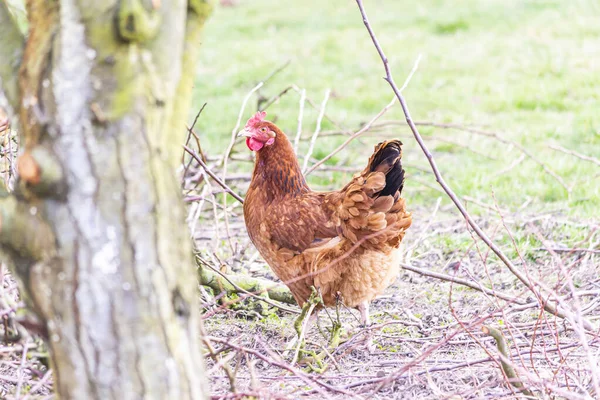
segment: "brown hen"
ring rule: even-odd
[[[401,164],[401,142],[397,140],[386,141],[377,145],[364,170],[354,175],[351,181],[339,191],[315,192],[308,187],[291,144],[285,134],[271,122],[263,120],[266,113],[259,112],[249,120],[240,135],[245,136],[248,147],[256,153],[255,167],[244,204],[244,216],[249,236],[260,253],[275,273],[289,288],[301,307],[308,300],[314,286],[320,293],[325,306],[334,306],[338,300],[348,307],[357,307],[361,312],[363,323],[368,323],[368,304],[394,281],[399,272],[400,244],[411,222],[411,214],[406,211],[404,199],[400,197],[404,182],[404,171]]]

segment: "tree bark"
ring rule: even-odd
[[[0,2],[0,55],[3,59],[0,63],[0,107],[5,110],[10,118],[15,119],[15,113],[14,109],[19,100],[18,75],[18,70],[22,56],[24,39],[15,21],[10,13],[6,1]]]
[[[19,88],[3,87],[7,98],[19,116],[22,153],[18,161],[20,177],[14,194],[0,193],[0,256],[8,257],[16,276],[20,279],[23,294],[47,331],[56,391],[64,399],[202,399],[208,394],[199,344],[197,285],[191,242],[184,221],[184,208],[173,169],[183,141],[201,29],[212,7],[205,1],[119,0],[99,2],[91,0],[28,0],[27,7],[30,28],[19,68]],[[6,8],[0,4],[0,22]],[[10,47],[0,44],[1,55]],[[16,52],[20,47],[17,39],[12,46]]]

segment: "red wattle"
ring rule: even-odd
[[[265,144],[251,137],[247,137],[246,139],[246,143],[249,149],[253,151],[257,151],[261,149],[264,145]]]

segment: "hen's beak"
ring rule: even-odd
[[[237,137],[251,137],[252,135],[252,134],[247,128],[243,128],[237,135]]]

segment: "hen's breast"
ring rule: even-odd
[[[391,285],[398,276],[401,253],[400,248],[391,248],[375,250],[359,247],[353,250],[352,244],[346,240],[337,248],[323,253],[316,259],[312,268],[313,273],[314,285],[320,289],[326,306],[334,306],[339,295],[344,305],[348,307],[355,307],[365,301],[369,302]]]
[[[262,191],[250,188],[244,203],[244,218],[249,236],[255,247],[277,277],[288,286],[299,305],[303,304],[311,294],[311,286],[313,286],[313,280],[310,274],[310,266],[316,255],[303,254],[284,247],[277,243],[277,231],[273,228],[274,223],[286,225],[287,215],[281,215],[273,211],[279,207],[270,203]],[[294,231],[290,231],[288,235],[293,235]]]

